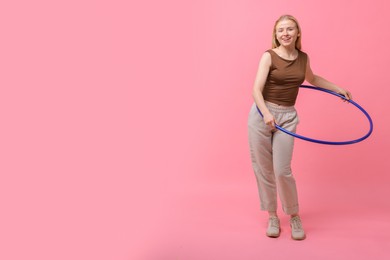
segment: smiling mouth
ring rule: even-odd
[[[286,38],[282,39],[282,42],[286,43],[286,44],[291,42],[292,40],[292,38]]]

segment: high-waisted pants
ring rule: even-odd
[[[277,212],[277,194],[278,192],[283,211],[288,215],[297,214],[299,210],[297,190],[295,180],[292,174],[291,165],[294,143],[294,137],[279,130],[272,130],[271,127],[265,124],[254,103],[250,111],[248,121],[248,134],[251,159],[254,172],[256,177],[261,206],[261,210]],[[266,101],[266,106],[274,117],[277,124],[287,130],[295,133],[297,125],[299,121],[297,113],[294,106],[281,106]]]

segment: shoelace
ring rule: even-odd
[[[298,230],[302,230],[303,228],[302,229],[302,224],[300,219],[296,217],[295,217],[291,219],[291,223],[294,229]]]
[[[273,227],[279,227],[279,222],[278,218],[276,218],[272,217],[271,219],[270,217],[270,225]]]

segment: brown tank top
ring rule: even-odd
[[[264,100],[280,105],[287,106],[291,106],[295,105],[300,85],[304,82],[305,78],[306,67],[307,61],[307,54],[303,52],[298,50],[298,57],[294,60],[288,60],[281,57],[272,50],[268,50],[271,56],[272,62],[268,76],[263,90],[263,94]]]

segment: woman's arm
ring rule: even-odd
[[[268,52],[265,52],[262,56],[259,63],[258,69],[255,80],[252,93],[255,103],[262,113],[265,124],[269,125],[273,128],[275,128],[275,120],[273,116],[268,109],[265,104],[264,98],[262,93],[264,88],[265,83],[267,79],[270,68],[272,63],[271,56]]]
[[[352,96],[350,92],[319,76],[314,74],[312,70],[311,70],[309,58],[308,56],[306,68],[306,73],[305,77],[306,81],[307,81],[314,86],[315,86],[330,90],[339,94],[344,95],[347,100],[352,99]]]

